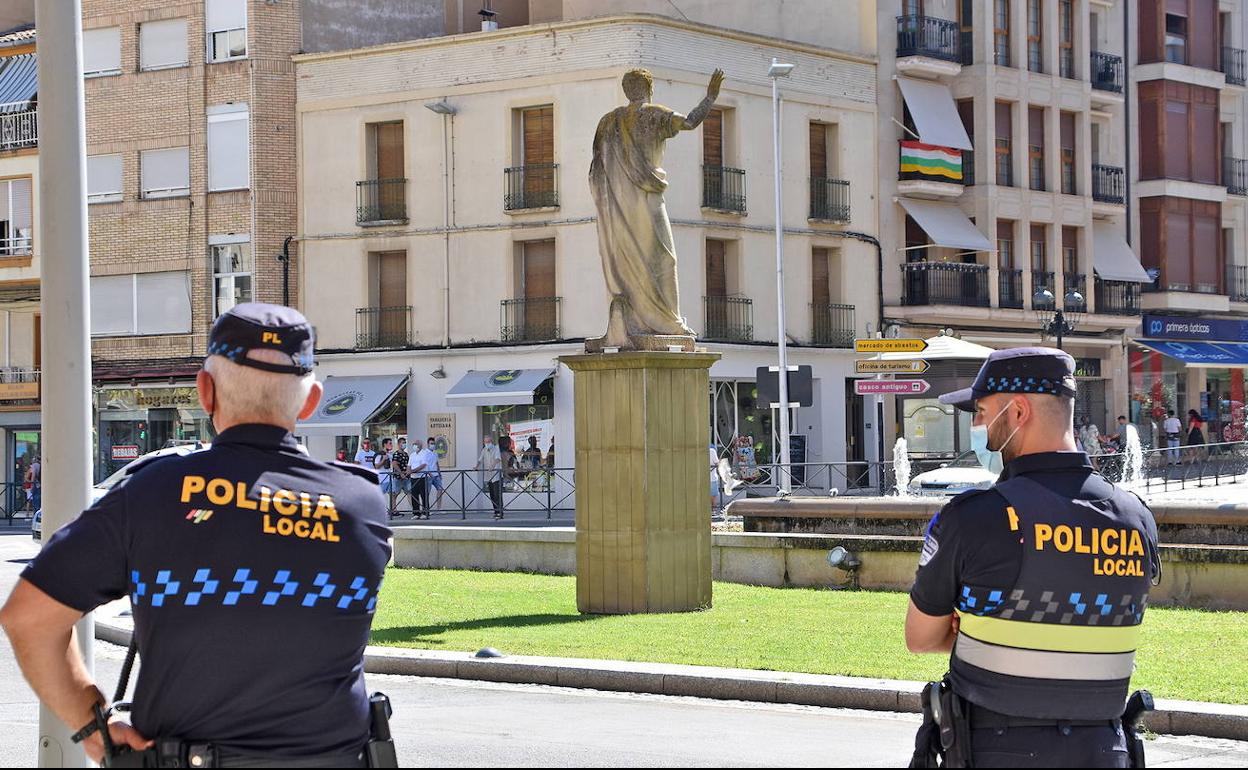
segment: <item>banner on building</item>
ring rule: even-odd
[[[416,437],[408,442],[413,446],[420,446],[429,436],[435,439],[435,450],[439,457],[439,463],[442,468],[456,468],[455,438],[456,434],[456,415],[452,413],[430,413],[427,417],[428,435],[424,437]]]
[[[510,423],[508,427],[508,435],[512,438],[514,445],[514,450],[517,455],[522,454],[529,444],[528,438],[532,436],[537,438],[538,447],[544,455],[549,451],[550,445],[554,437],[554,420],[533,420],[529,421]]]
[[[959,150],[910,140],[902,140],[900,144],[900,178],[904,180],[909,179],[927,179],[931,181],[961,183],[963,179],[962,162],[962,155]]]

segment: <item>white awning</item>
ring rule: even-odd
[[[898,201],[931,239],[934,245],[943,247],[974,251],[993,251],[993,246],[961,210],[952,204],[923,201],[899,197]]]
[[[387,406],[407,383],[408,375],[350,376],[327,376],[323,382],[324,394],[319,406],[310,418],[298,424],[295,433],[299,435],[360,435],[363,425],[368,422],[383,408]]]
[[[554,374],[554,368],[538,369],[469,371],[446,393],[447,406],[492,406],[533,404],[535,390]]]
[[[972,150],[973,146],[966,132],[949,88],[942,84],[902,77],[898,77],[897,81],[919,134],[920,140],[924,143],[965,150]]]
[[[1105,280],[1149,283],[1153,280],[1143,268],[1138,258],[1127,243],[1120,227],[1105,223],[1093,222],[1093,262],[1095,273]]]

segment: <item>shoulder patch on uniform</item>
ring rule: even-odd
[[[344,471],[350,472],[367,480],[375,484],[379,484],[379,476],[376,470],[350,463],[335,460],[330,462],[330,465]]]
[[[930,525],[923,542],[919,563],[920,568],[926,565],[937,553],[939,549],[939,543],[936,537],[933,536]]]

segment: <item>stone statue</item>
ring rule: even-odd
[[[649,101],[653,91],[653,78],[647,70],[637,68],[626,73],[621,84],[630,104],[616,109],[601,118],[595,134],[589,180],[598,215],[599,246],[607,285],[611,298],[607,335],[588,344],[591,351],[614,346],[624,350],[665,350],[669,344],[679,344],[691,352],[695,335],[680,315],[673,236],[662,193],[667,188],[666,173],[660,166],[666,140],[702,124],[717,99],[725,75],[718,69],[713,73],[704,100],[687,116]]]

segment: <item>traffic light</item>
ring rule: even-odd
[[[140,421],[138,424],[138,437],[140,441],[146,441],[147,437],[147,423],[144,421]]]

